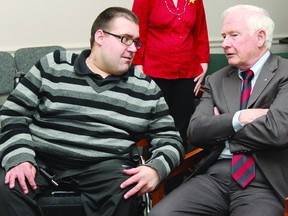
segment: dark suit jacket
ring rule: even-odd
[[[211,152],[200,164],[198,168],[193,175],[204,172],[210,165],[214,163],[223,149],[225,141],[229,139],[231,152],[251,152],[255,160],[257,165],[262,171],[268,180],[271,186],[283,203],[288,194],[288,60],[276,56],[270,55],[263,67],[258,77],[250,97],[248,108],[268,108],[269,110],[266,116],[260,117],[250,124],[246,125],[243,129],[236,133],[233,128],[232,121],[235,112],[239,110],[240,104],[241,86],[242,82],[238,75],[238,71],[236,67],[228,66],[207,77],[205,84],[205,92],[202,97],[201,101],[191,119],[188,131],[188,135],[193,145],[203,148]],[[213,109],[215,105],[220,111],[221,116],[215,116]]]

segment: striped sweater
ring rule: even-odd
[[[86,50],[79,55],[66,51],[56,51],[47,55],[32,67],[7,99],[0,111],[0,117],[2,131],[0,137],[0,156],[2,166],[7,170],[21,162],[28,161],[36,165],[35,156],[39,154],[44,154],[64,160],[92,162],[116,158],[129,159],[129,152],[138,140],[144,137],[149,138],[151,157],[147,162],[147,166],[151,166],[157,170],[162,181],[182,159],[184,153],[181,143],[181,139],[172,118],[169,114],[167,105],[158,86],[147,76],[131,69],[120,77],[107,76],[104,80],[89,70],[85,61],[91,50]]]

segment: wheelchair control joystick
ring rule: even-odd
[[[55,186],[58,187],[59,185],[54,179],[54,175],[51,175],[46,171],[42,168],[39,168],[40,173],[48,180]]]

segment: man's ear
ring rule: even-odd
[[[261,47],[265,45],[266,39],[266,32],[264,30],[260,30],[257,32],[258,42],[258,47]]]
[[[94,35],[94,39],[95,43],[99,44],[97,45],[102,45],[105,37],[104,38],[104,34],[103,30],[100,29],[96,31]]]

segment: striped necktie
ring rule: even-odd
[[[255,169],[255,162],[252,156],[247,154],[234,154],[232,158],[232,175],[233,179],[237,182],[244,188],[254,179],[256,174]],[[252,70],[248,70],[243,72],[242,71],[241,75],[243,79],[243,83],[242,88],[240,106],[240,110],[245,109],[247,106],[251,91],[252,87],[251,86],[251,81],[254,75],[253,71]]]

